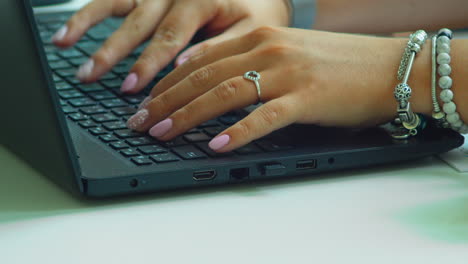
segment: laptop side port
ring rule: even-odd
[[[197,181],[205,181],[212,180],[216,177],[217,173],[215,170],[208,170],[204,171],[198,171],[193,173],[193,179]]]
[[[299,170],[303,170],[316,169],[317,167],[317,160],[313,159],[309,160],[305,160],[299,161],[296,163],[296,169]]]
[[[250,172],[249,168],[238,168],[236,169],[231,169],[230,172],[230,178],[236,180],[247,180],[250,176]]]

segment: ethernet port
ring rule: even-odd
[[[236,169],[231,169],[230,172],[230,178],[236,180],[243,181],[241,180],[246,180],[249,178],[250,174],[249,168],[238,168]]]

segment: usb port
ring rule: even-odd
[[[310,160],[308,160],[298,161],[296,164],[296,169],[299,170],[303,170],[316,169],[317,167],[317,161],[314,159]]]
[[[215,178],[217,174],[215,170],[205,170],[207,171],[202,171],[194,172],[193,177],[194,180],[199,181],[206,181],[211,180]]]

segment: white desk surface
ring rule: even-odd
[[[209,191],[196,190],[94,202],[77,200],[54,185],[0,146],[0,263],[10,264],[39,263],[213,263],[390,263],[437,263],[468,264],[468,174],[458,173],[436,157],[403,164],[336,173],[281,182],[226,187]]]

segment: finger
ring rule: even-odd
[[[276,130],[284,127],[293,123],[298,119],[301,112],[301,107],[296,97],[290,95],[276,99],[275,99],[258,108],[245,118],[223,132],[208,143],[210,148],[217,152],[228,152],[243,146]]]
[[[60,29],[57,32],[52,38],[53,42],[58,46],[65,48],[73,45],[84,35],[86,31],[106,18],[113,15],[118,16],[124,16],[134,9],[139,1],[129,0],[102,0],[98,1],[92,1],[71,17],[66,24]]]
[[[246,19],[239,22],[235,24],[219,35],[199,43],[191,47],[182,53],[176,58],[175,63],[176,68],[184,63],[188,60],[188,59],[201,50],[214,46],[220,43],[240,36],[252,30],[253,26],[251,21]]]
[[[171,114],[189,103],[213,88],[220,85],[222,89],[235,90],[233,87],[238,87],[241,85],[249,84],[252,86],[254,85],[243,79],[242,76],[248,70],[247,67],[254,67],[261,71],[261,62],[257,60],[257,65],[251,65],[247,66],[245,62],[248,61],[248,54],[228,58],[217,62],[202,68],[196,71],[178,84],[150,101],[145,107],[144,111],[148,111],[149,115],[145,122],[138,124],[134,122],[139,118],[130,118],[128,124],[129,128],[139,131],[146,131],[156,123],[166,118]],[[224,81],[241,76],[241,78],[234,83],[229,81]],[[233,66],[227,68],[226,65],[237,65],[237,67]],[[139,116],[138,112],[135,116]]]
[[[153,80],[155,75],[169,63],[189,42],[197,30],[215,15],[214,5],[207,5],[207,1],[176,1],[158,27],[151,42],[141,55],[131,70],[129,75],[122,84],[122,92],[131,93],[139,92]]]
[[[113,66],[126,57],[140,44],[145,40],[149,38],[152,33],[159,22],[159,18],[165,14],[170,6],[170,0],[161,0],[157,1],[145,1],[130,13],[120,28],[110,36],[102,46],[92,57],[92,58],[79,69],[77,73],[77,78],[84,82],[96,81],[102,75],[109,71]]]
[[[200,124],[213,119],[223,114],[233,110],[243,108],[256,103],[260,100],[254,84],[240,76],[225,81],[175,112],[166,119],[153,126],[149,131],[150,135],[161,140],[170,140],[179,135],[195,127]],[[272,72],[261,72],[268,80],[274,80]],[[270,81],[262,83],[267,87],[273,87],[274,83]]]

